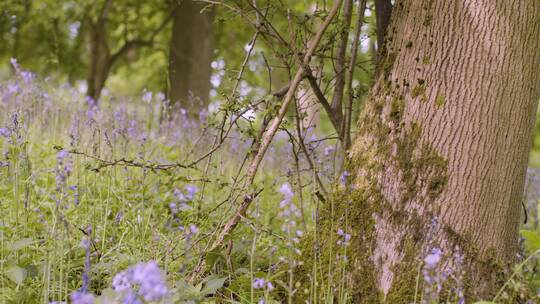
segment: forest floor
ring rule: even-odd
[[[81,93],[71,87],[54,85],[27,75],[20,76],[0,85],[0,145],[3,153],[0,160],[0,303],[42,303],[71,301],[75,303],[272,303],[291,302],[292,294],[301,294],[312,303],[320,296],[329,304],[334,295],[340,295],[338,302],[348,302],[346,281],[301,281],[295,279],[295,268],[305,263],[299,244],[305,233],[316,229],[314,218],[320,200],[315,193],[316,183],[313,172],[299,146],[290,140],[288,131],[280,131],[263,162],[254,188],[257,195],[245,217],[219,250],[208,251],[209,246],[234,210],[235,204],[243,194],[240,185],[252,142],[252,126],[259,123],[256,119],[238,118],[220,144],[222,113],[203,113],[197,118],[190,118],[181,111],[169,117],[163,95],[146,92],[138,99],[104,97],[99,105],[87,101]],[[540,248],[536,190],[539,174],[530,169],[528,200],[528,222],[522,233],[524,240],[523,262],[501,291],[498,299],[503,300],[507,295],[523,294],[524,302],[540,288],[536,254]],[[320,178],[327,187],[340,182],[340,157],[335,141],[313,131],[304,141]],[[338,274],[344,269],[349,233],[346,227],[336,227],[335,255],[344,259],[322,268]],[[204,275],[194,286],[187,279],[202,255],[206,263]],[[433,303],[422,297],[424,288],[418,287],[418,299],[424,303]]]

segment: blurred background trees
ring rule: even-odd
[[[288,38],[290,29],[295,33],[294,48],[300,51],[305,50],[307,41],[328,10],[327,5],[320,1],[292,1],[286,5],[261,1],[225,1],[229,7],[254,12],[250,5],[261,8],[258,15],[250,14],[252,25],[236,11],[221,5],[212,5],[203,1],[173,0],[169,1],[107,0],[94,1],[84,0],[5,0],[0,5],[0,77],[7,78],[10,74],[9,58],[16,58],[22,67],[53,79],[67,82],[85,92],[92,99],[139,95],[144,90],[164,93],[171,102],[196,114],[202,109],[218,107],[224,98],[237,98],[240,104],[246,98],[259,99],[280,89],[289,82],[291,69],[295,64],[295,57],[290,55],[290,47],[271,40],[272,34],[253,42],[257,27],[266,23],[274,25],[277,31]],[[350,58],[351,47],[348,43],[338,59],[333,57],[339,48],[338,42],[351,41],[355,33],[355,24],[351,24],[351,15],[356,20],[358,2],[355,2],[343,24],[335,22],[331,29],[335,37],[328,40],[312,63],[322,90],[336,108],[344,95],[340,88],[333,97],[333,75],[337,69],[342,76],[347,71],[342,63]],[[367,1],[367,11],[361,33],[362,37],[352,83],[356,95],[366,91],[370,85],[374,55],[371,45],[375,45],[375,19],[372,13],[376,2]],[[318,121],[313,115],[322,109],[314,110],[318,103],[313,103],[304,110],[312,117],[306,120]],[[322,129],[333,130],[326,119],[321,119]],[[344,77],[337,77],[338,88],[344,86]],[[238,89],[235,96],[230,96],[229,92],[236,85]],[[242,67],[242,79],[236,79]],[[247,51],[252,52],[245,63]],[[304,88],[310,88],[306,78]],[[306,100],[298,96],[303,104]]]

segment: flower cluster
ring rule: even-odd
[[[266,293],[268,293],[275,289],[271,281],[268,281],[263,278],[255,278],[253,282],[252,286],[254,289],[258,289],[262,290]],[[260,298],[257,303],[260,304],[265,304],[266,302],[264,298]]]
[[[112,287],[116,292],[121,292],[125,293],[124,302],[135,303],[141,298],[147,301],[159,301],[168,295],[168,289],[163,276],[156,262],[152,261],[147,263],[140,263],[132,267],[125,271],[119,273],[113,278]]]
[[[337,245],[342,246],[348,246],[350,245],[351,235],[347,233],[345,233],[343,229],[339,228],[337,232],[338,237],[339,237],[337,241]]]
[[[274,288],[272,282],[268,281],[263,278],[255,278],[253,282],[253,288],[256,289],[263,289],[269,292],[273,290]]]
[[[192,208],[187,204],[193,200],[198,190],[198,187],[194,185],[186,185],[184,188],[185,192],[179,189],[174,189],[174,196],[176,201],[170,203],[169,206],[172,214],[176,214],[182,211],[186,211]]]
[[[422,271],[424,282],[424,293],[423,302],[427,304],[428,303],[438,303],[438,297],[442,289],[442,285],[446,279],[446,275],[444,271],[440,271],[440,263],[442,259],[443,254],[441,249],[437,248],[432,248],[430,252],[425,256],[424,261],[424,266]]]
[[[24,83],[28,85],[29,84],[36,78],[36,75],[34,73],[27,71],[21,69],[16,59],[15,58],[11,58],[10,61],[11,64],[15,70],[18,76],[22,79]]]
[[[82,291],[77,291],[72,293],[70,297],[71,299],[71,303],[74,304],[94,304],[95,299],[93,294]]]
[[[62,196],[63,198],[65,190],[67,183],[67,177],[71,174],[72,170],[72,162],[69,156],[69,152],[65,150],[61,150],[57,152],[56,159],[57,164],[55,169],[56,189],[55,200],[58,207],[61,202]]]
[[[301,218],[302,215],[300,211],[296,206],[293,201],[294,193],[288,183],[281,184],[279,191],[283,195],[283,199],[279,205],[280,209],[279,216],[283,219],[283,223],[281,227],[282,231],[286,234],[288,238],[287,247],[293,249],[296,254],[301,254],[301,251],[297,248],[295,248],[295,244],[297,244],[300,242],[299,238],[303,235],[303,231],[297,228],[297,219]]]

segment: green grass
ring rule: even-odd
[[[211,116],[209,124],[190,126],[177,116],[171,123],[163,119],[160,101],[154,98],[150,104],[137,100],[126,102],[107,98],[91,116],[83,97],[76,91],[41,82],[24,85],[19,78],[8,84],[18,83],[19,89],[12,95],[7,94],[8,83],[2,84],[0,128],[9,128],[9,136],[0,137],[0,145],[3,149],[0,171],[0,303],[44,303],[69,300],[70,294],[82,288],[86,251],[83,242],[90,242],[89,291],[98,297],[97,303],[108,303],[121,297],[110,288],[114,275],[140,262],[156,261],[164,273],[171,294],[162,303],[256,303],[263,298],[268,303],[293,303],[295,295],[301,293],[313,303],[346,303],[350,301],[344,265],[318,265],[314,274],[324,275],[325,270],[339,275],[336,281],[325,281],[316,277],[310,282],[299,282],[294,268],[305,262],[296,242],[303,237],[296,230],[306,233],[314,230],[313,214],[318,203],[314,178],[305,161],[301,159],[297,170],[286,134],[282,133],[260,169],[255,188],[263,191],[254,201],[246,217],[220,250],[206,252],[222,224],[234,211],[235,197],[241,194],[241,169],[245,167],[244,157],[250,144],[249,132],[234,132],[220,149],[193,168],[149,169],[156,164],[190,163],[210,150],[217,130],[211,127],[219,118],[219,114]],[[538,263],[533,255],[526,263],[518,265],[516,272],[501,291],[496,300],[503,300],[524,290],[527,297],[540,286],[538,274],[532,267]],[[323,151],[335,143],[313,141],[313,157],[327,185],[333,181],[336,172],[334,155]],[[208,267],[202,282],[195,285],[187,283],[186,278],[201,256],[205,257]],[[540,247],[538,232],[527,230],[524,234],[528,253],[536,252]],[[195,186],[199,189],[192,198],[181,204],[174,190],[187,194],[186,186]],[[284,183],[290,184],[295,196],[280,209],[284,196],[279,190]],[[300,214],[286,216],[285,211],[292,202]],[[333,254],[343,257],[349,249],[334,248]],[[253,281],[265,278],[264,288],[255,288]],[[249,123],[242,123],[239,128],[249,130]],[[177,213],[172,212],[170,203],[176,203]],[[72,151],[63,159],[60,151]]]

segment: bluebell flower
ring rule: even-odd
[[[143,304],[143,303],[139,298],[135,292],[131,291],[129,291],[124,298],[122,303],[125,304]]]
[[[7,138],[9,138],[11,135],[11,130],[7,128],[3,127],[4,128],[0,128],[0,136]]]
[[[263,278],[255,278],[253,282],[253,288],[258,289],[260,289],[264,288],[265,284],[265,279]]]
[[[122,272],[118,273],[114,276],[111,286],[112,285],[113,290],[120,292],[124,291],[129,290],[132,288],[131,281],[127,271]]]
[[[70,297],[71,299],[71,303],[74,304],[93,304],[95,299],[93,294],[82,291],[77,291],[72,293]]]
[[[158,301],[164,298],[169,292],[162,274],[156,262],[152,261],[147,263],[140,263],[123,272],[118,273],[113,279],[112,286],[113,289],[118,292],[128,292],[124,299],[124,303],[140,303],[138,296],[142,297],[146,301]],[[134,285],[138,286],[137,294],[132,294]]]
[[[351,235],[347,233],[345,233],[343,229],[339,228],[337,232],[337,234],[339,237],[339,239],[337,241],[337,245],[348,246],[350,245]]]
[[[69,152],[68,152],[65,150],[59,150],[61,151],[57,152],[57,161],[59,161],[59,162],[63,160],[67,157],[69,156]]]
[[[194,185],[187,185],[186,184],[185,189],[187,192],[186,198],[191,201],[192,199],[193,201],[194,196],[198,190],[198,187]]]
[[[18,84],[16,83],[9,83],[7,87],[7,95],[12,95],[17,94],[20,90],[20,88]]]
[[[32,73],[28,71],[22,71],[21,70],[20,75],[23,80],[25,84],[30,84],[35,77],[35,74]]]
[[[439,263],[441,259],[442,255],[442,251],[438,248],[433,248],[430,253],[426,256],[424,260],[426,268],[430,269],[434,269]]]
[[[133,281],[139,284],[139,294],[143,297],[145,301],[156,301],[160,300],[167,295],[168,289],[163,278],[163,276],[156,262],[151,261],[151,262],[144,264],[137,264],[133,270]]]
[[[146,88],[143,92],[142,99],[143,102],[150,103],[152,100],[153,93],[150,91],[146,91]]]
[[[196,225],[192,224],[191,224],[189,228],[190,228],[190,232],[193,234],[196,234],[198,231],[198,227]]]
[[[294,194],[289,184],[287,183],[283,183],[285,184],[282,184],[279,190],[282,195],[283,195],[285,199],[289,199],[289,200],[293,198]]]
[[[340,179],[340,183],[342,186],[346,186],[347,184],[347,180],[350,175],[351,174],[347,171],[345,171],[341,174]]]

